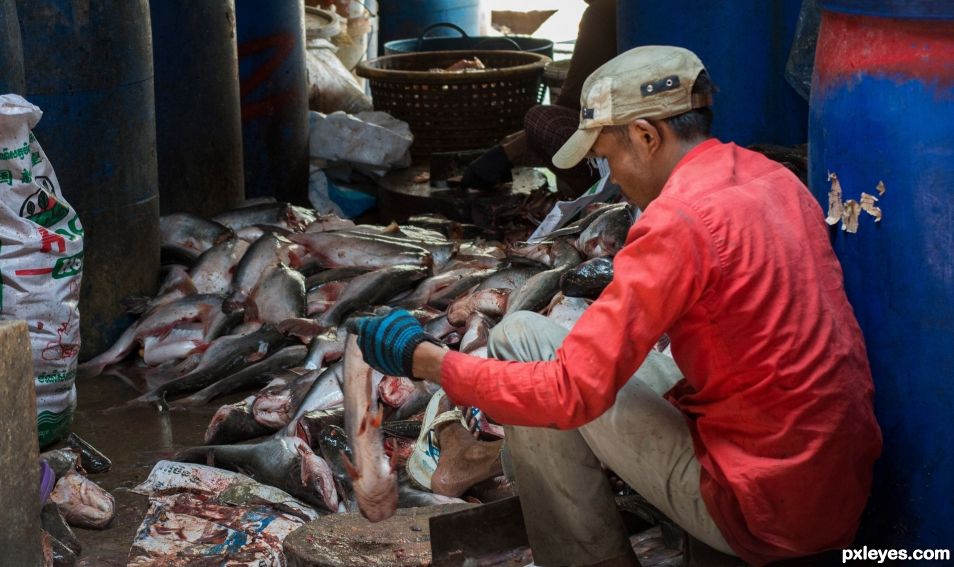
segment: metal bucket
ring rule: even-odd
[[[308,162],[308,115],[305,58],[304,8],[301,0],[271,0],[264,9],[261,0],[235,0],[236,11],[242,120],[245,187],[246,197],[271,197],[300,204],[307,204]]]
[[[884,437],[884,452],[876,467],[873,487],[858,543],[881,548],[948,548],[954,537],[954,438],[951,434],[951,409],[954,397],[954,191],[954,5],[949,2],[914,2],[907,0],[824,0],[811,92],[809,163],[812,190],[825,208],[829,208],[829,172],[836,175],[844,192],[840,200],[862,201],[862,192],[875,197],[884,217],[879,221],[862,211],[855,234],[832,228],[833,246],[843,266],[847,293],[864,333],[875,385],[875,409]]]
[[[461,28],[457,25],[445,22],[433,24],[425,28],[417,38],[396,40],[387,42],[384,46],[385,55],[430,51],[479,50],[514,50],[531,52],[553,58],[553,42],[547,39],[518,36],[470,36]],[[447,28],[458,32],[460,37],[427,37],[428,33],[442,28]]]
[[[244,199],[241,116],[239,93],[234,0],[207,0],[199,3],[189,0],[151,0],[151,12],[155,82],[157,152],[161,213],[186,212],[207,216],[238,206]]]
[[[715,99],[713,133],[722,139],[744,145],[759,143],[792,145],[807,141],[807,104],[786,82],[784,73],[802,0],[743,0],[707,2],[696,0],[673,0],[666,2],[618,0],[618,44],[620,52],[642,45],[674,45],[690,49],[700,57],[720,91]]]
[[[126,0],[122,2],[55,0],[19,0],[17,4],[21,27],[26,77],[26,97],[45,112],[35,132],[54,167],[66,198],[78,212],[85,229],[85,252],[80,306],[82,342],[81,358],[87,358],[109,347],[130,322],[119,302],[129,296],[154,294],[157,285],[159,265],[158,203],[154,91],[149,8],[147,0]]]

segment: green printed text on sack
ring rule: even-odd
[[[28,143],[25,142],[22,146],[11,150],[7,148],[3,148],[0,152],[0,160],[21,159],[32,154]]]
[[[58,259],[55,264],[53,269],[52,276],[55,279],[73,276],[79,274],[82,270],[84,253],[81,252],[73,256]]]
[[[75,378],[75,370],[68,370],[68,371],[38,375],[34,378],[38,384],[49,384],[69,381]]]

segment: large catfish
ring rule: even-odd
[[[313,506],[317,506],[333,512],[337,511],[339,502],[332,471],[324,460],[315,454],[304,441],[296,437],[274,436],[257,444],[200,446],[181,450],[177,453],[174,460],[185,462],[202,463],[210,461],[213,466],[241,472],[260,482],[280,489]]]
[[[385,452],[381,430],[382,412],[377,403],[376,388],[372,387],[373,369],[365,363],[354,336],[350,334],[345,348],[344,367],[345,428],[354,459],[353,463],[346,461],[346,465],[353,480],[353,486],[361,514],[372,522],[382,521],[392,516],[397,508],[398,500],[397,474]]]

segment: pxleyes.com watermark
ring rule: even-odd
[[[881,549],[865,547],[858,549],[845,549],[841,551],[843,564],[855,561],[875,562],[882,564],[887,562],[908,561],[938,561],[951,562],[951,553],[949,549],[917,549],[913,550],[901,549]]]

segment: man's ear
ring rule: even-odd
[[[639,119],[629,124],[629,135],[634,144],[644,149],[650,155],[654,154],[662,144],[661,131],[651,122],[644,119]]]

